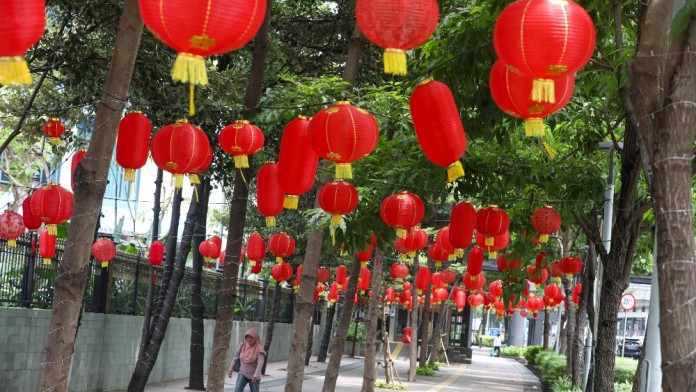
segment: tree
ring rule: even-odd
[[[363,383],[362,385],[361,392],[373,392],[375,387],[376,375],[376,331],[381,312],[383,317],[383,311],[381,311],[381,301],[383,268],[384,264],[382,251],[378,249],[374,257],[374,266],[372,271],[371,288],[371,296],[369,302],[368,316],[366,322],[366,335]],[[385,366],[390,365],[385,362]]]

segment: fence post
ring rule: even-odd
[[[34,232],[30,230],[30,238],[29,246],[26,246],[27,264],[22,277],[22,286],[20,307],[29,308],[32,306],[33,288],[34,275],[35,271],[36,249],[34,241]]]
[[[92,305],[92,311],[96,313],[106,313],[106,305],[108,301],[107,295],[109,283],[108,281],[109,279],[108,267],[105,268],[99,267],[100,274],[99,278],[95,277],[94,282],[94,289]]]

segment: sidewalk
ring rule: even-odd
[[[415,382],[408,382],[408,346],[404,346],[397,358],[394,359],[396,367],[403,383],[407,385],[407,391],[430,392],[477,391],[496,392],[541,392],[541,386],[538,378],[519,362],[510,358],[489,357],[489,348],[475,348],[471,364],[452,363],[448,366],[441,367],[434,377],[418,376]],[[335,390],[337,392],[353,392],[360,389],[362,384],[364,358],[344,356],[341,362],[338,381]],[[261,382],[261,391],[281,392],[285,390],[287,361],[267,363],[266,373]],[[328,363],[316,363],[316,357],[312,357],[309,366],[305,368],[303,390],[312,391],[322,390],[325,371]],[[165,392],[184,391],[188,383],[186,379],[159,384],[148,385],[144,390],[155,392]],[[236,376],[231,379],[226,378],[225,392],[233,392]],[[384,369],[380,365],[377,369],[377,380],[384,380]]]

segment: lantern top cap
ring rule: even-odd
[[[127,113],[129,114],[143,114],[143,112],[139,110],[132,110]]]
[[[298,115],[297,118],[303,120],[311,120],[311,117],[310,117],[303,115]]]
[[[56,121],[61,122],[61,119],[56,117],[53,117],[48,120],[50,121]]]
[[[435,80],[434,79],[433,77],[429,77],[427,78],[426,78],[417,82],[416,87],[419,87],[427,84]]]
[[[86,152],[89,150],[85,148],[81,148],[80,150],[79,148],[77,152]]]
[[[189,123],[189,121],[185,119],[178,119],[177,118],[176,123]]]
[[[335,104],[335,106],[338,106],[351,105],[351,102],[346,100],[341,100],[343,101],[337,101]]]
[[[236,123],[249,124],[250,124],[250,121],[248,120],[237,120]]]

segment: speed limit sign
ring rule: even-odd
[[[629,293],[624,293],[621,298],[621,307],[624,311],[628,311],[632,310],[635,306],[636,304],[636,300],[633,294]]]

